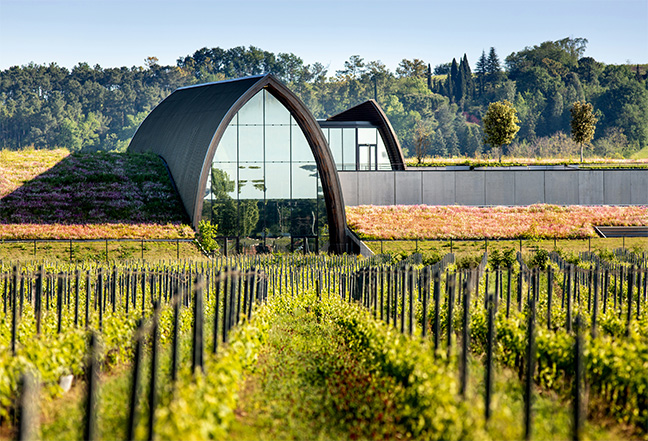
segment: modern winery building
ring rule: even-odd
[[[238,249],[252,247],[266,251],[305,249],[309,251],[328,250],[335,253],[357,252],[359,244],[346,226],[345,207],[337,170],[404,170],[404,158],[397,138],[387,118],[375,101],[368,101],[323,121],[317,121],[297,96],[271,74],[180,88],[160,103],[145,119],[133,137],[129,149],[135,152],[151,151],[162,157],[167,165],[183,204],[195,228],[203,218],[218,225],[218,234],[235,243]]]

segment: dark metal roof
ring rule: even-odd
[[[648,226],[595,226],[594,228],[598,235],[604,238],[634,237],[648,237]]]
[[[274,95],[291,113],[301,128],[310,146],[317,164],[326,204],[332,251],[344,252],[346,247],[346,220],[343,200],[335,164],[324,135],[310,112],[293,92],[271,75],[265,75],[198,85],[177,89],[151,112],[137,130],[128,149],[137,152],[151,151],[160,155],[166,161],[183,203],[195,226],[200,221],[203,202],[203,193],[217,146],[230,121],[247,101],[264,88]]]
[[[366,121],[377,127],[385,143],[386,148],[393,170],[405,170],[405,162],[399,141],[386,115],[376,101],[372,99],[358,105],[336,115],[330,117],[325,121],[330,122],[345,122]]]

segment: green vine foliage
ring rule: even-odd
[[[219,248],[218,244],[215,239],[218,229],[218,225],[213,224],[207,220],[200,220],[198,227],[198,234],[197,238],[199,242],[204,249],[209,252],[217,252]]]

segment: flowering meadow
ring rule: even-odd
[[[522,207],[422,206],[376,206],[368,205],[346,208],[348,226],[363,239],[498,239],[508,238],[513,239],[551,238],[566,239],[596,237],[593,226],[599,225],[620,226],[648,226],[648,207],[594,206],[561,206],[540,204]]]
[[[540,158],[518,157],[504,157],[502,163],[496,158],[476,158],[454,157],[450,158],[446,157],[423,157],[421,164],[414,158],[406,158],[406,165],[409,167],[434,167],[457,166],[484,167],[535,166],[566,165],[578,166],[582,168],[586,168],[602,166],[613,168],[622,167],[631,167],[644,168],[648,167],[648,159],[637,159],[633,160],[625,159],[601,158],[587,158],[582,162],[577,158]]]
[[[37,150],[30,148],[19,151],[0,150],[0,199],[4,197],[25,183],[31,180],[35,177],[51,168],[70,154],[68,150],[63,148],[52,150]]]
[[[147,239],[160,238],[169,239],[193,237],[193,232],[187,223],[181,203],[174,191],[162,160],[151,154],[95,153],[71,154],[66,149],[50,150],[40,150],[29,149],[15,152],[0,151],[0,239],[16,239],[137,238]]]

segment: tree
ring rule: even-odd
[[[358,55],[352,55],[349,60],[344,62],[344,69],[336,71],[336,75],[338,78],[359,79],[364,72],[366,66],[363,58]]]
[[[509,101],[505,100],[491,103],[483,119],[484,143],[499,149],[499,161],[501,162],[503,146],[511,143],[519,130],[518,124],[520,121],[517,116],[517,111]]]
[[[472,99],[475,86],[474,85],[474,81],[472,77],[472,73],[465,53],[464,56],[459,65],[459,75],[460,79],[458,88],[460,97],[459,99],[462,103],[465,107],[466,102]]]
[[[432,137],[431,154],[436,157],[444,157],[448,155],[447,147],[441,128],[440,130],[435,131]]]
[[[396,75],[402,78],[405,77],[410,77],[421,78],[425,76],[427,72],[427,67],[424,61],[416,58],[412,60],[402,59],[401,61],[396,69]]]
[[[489,51],[488,57],[486,61],[486,73],[492,77],[493,77],[501,73],[501,66],[499,58],[494,47],[491,47]]]
[[[435,66],[434,71],[433,70],[434,75],[447,75],[450,71],[451,63],[447,62],[449,63],[443,63]]]
[[[574,141],[580,145],[580,161],[583,162],[583,145],[590,142],[594,136],[596,125],[598,119],[594,113],[592,104],[578,101],[573,103],[573,106],[571,110],[571,134]]]
[[[476,64],[475,69],[476,74],[479,88],[479,95],[481,96],[484,90],[485,76],[487,72],[487,58],[484,50],[482,53]]]
[[[422,158],[430,154],[430,149],[435,127],[434,120],[430,119],[423,119],[416,122],[414,129],[414,134],[413,138],[414,152],[418,164],[422,163]]]
[[[450,73],[447,79],[447,88],[449,96],[453,102],[458,102],[462,98],[458,95],[460,94],[459,88],[460,89],[459,85],[460,81],[458,63],[457,65],[456,59],[453,58],[451,65]]]

